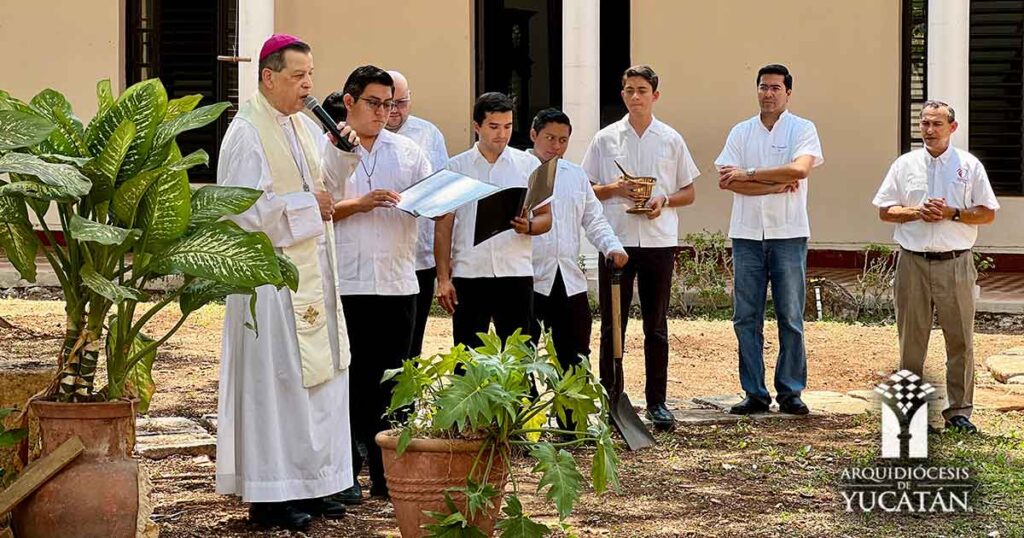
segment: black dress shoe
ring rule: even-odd
[[[793,396],[779,403],[779,408],[780,412],[795,415],[805,415],[809,414],[809,409],[805,403],[797,396]]]
[[[326,519],[341,519],[346,514],[346,508],[340,501],[334,500],[330,496],[319,498],[307,499],[296,501],[298,508],[314,517],[323,517]]]
[[[647,409],[646,415],[652,422],[656,430],[663,431],[672,430],[675,426],[675,420],[674,416],[668,409],[664,403],[651,404]]]
[[[730,408],[729,413],[736,415],[746,415],[769,412],[770,407],[770,402],[765,402],[761,400],[747,396],[744,400]]]
[[[362,491],[359,483],[356,481],[353,486],[333,495],[328,498],[346,505],[357,505],[362,504],[363,500]]]
[[[274,502],[272,503],[251,503],[249,510],[249,520],[256,525],[281,527],[290,530],[306,530],[312,522],[313,518],[310,514],[302,510],[292,502]]]
[[[969,434],[974,434],[978,433],[977,427],[971,423],[967,417],[959,415],[957,415],[945,421],[945,425],[946,429]]]

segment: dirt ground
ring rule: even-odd
[[[867,519],[842,513],[834,484],[843,467],[877,449],[877,421],[863,416],[741,422],[737,425],[680,428],[669,434],[660,434],[657,447],[637,453],[620,452],[622,493],[605,496],[585,495],[569,521],[574,536],[860,536],[879,525],[895,536],[905,532],[930,537],[928,528],[946,534],[948,528],[965,530],[964,535],[983,535],[1006,528],[998,498],[990,509],[965,520],[950,518]],[[176,457],[145,464],[154,482],[155,519],[160,523],[162,536],[284,536],[289,534],[259,531],[246,524],[243,504],[213,493],[214,464],[203,458]],[[176,336],[161,349],[154,376],[159,388],[151,409],[152,415],[197,417],[216,412],[218,363],[223,306],[210,306],[193,315]],[[810,390],[844,391],[869,388],[898,364],[898,350],[895,327],[807,323],[806,334]],[[670,327],[669,399],[681,399],[739,391],[735,338],[729,321],[671,320]],[[56,352],[64,318],[59,301],[0,300],[0,317],[37,335],[31,338],[23,331],[0,328],[0,358],[40,358],[45,361]],[[349,517],[337,522],[318,521],[308,536],[398,536],[389,503],[374,500],[352,510]],[[996,414],[976,413],[977,421],[989,434],[980,449],[1010,443],[1009,457],[1018,464],[1024,457],[1021,413]],[[629,323],[625,363],[628,391],[635,400],[644,397],[641,323]],[[1024,346],[1024,335],[976,334],[974,350],[980,379],[987,376],[984,359],[1009,347]],[[449,319],[431,318],[423,351],[442,351],[452,344]],[[942,379],[944,364],[941,332],[935,331],[926,368],[932,379]],[[552,524],[557,520],[553,510],[529,494],[524,499],[527,511]],[[765,325],[768,380],[778,348],[774,322]],[[153,335],[172,326],[177,310],[155,317]],[[596,324],[592,349],[598,349]]]

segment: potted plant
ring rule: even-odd
[[[135,411],[145,411],[156,388],[151,373],[160,348],[200,306],[233,293],[253,293],[258,285],[297,286],[294,265],[277,255],[265,234],[247,232],[223,217],[243,212],[261,196],[260,190],[209,185],[193,191],[186,170],[209,161],[204,150],[183,156],[174,140],[181,133],[213,122],[230,104],[222,103],[196,108],[200,94],[169,100],[162,82],[153,78],[130,87],[115,99],[109,80],[97,84],[98,112],[86,126],[77,118],[63,94],[48,88],[25,103],[0,90],[0,174],[8,174],[8,181],[0,180],[0,248],[25,280],[35,281],[37,254],[42,253],[52,267],[63,291],[66,315],[65,337],[57,356],[56,379],[29,405],[40,421],[43,454],[49,453],[71,436],[80,436],[87,451],[21,505],[14,516],[19,536],[135,536],[139,500],[138,463],[132,459]],[[176,302],[181,315],[171,329],[160,335],[147,334],[148,321]],[[175,275],[163,296],[149,296],[147,284],[169,275]],[[106,374],[106,384],[97,390],[94,375],[102,359]],[[34,214],[39,234],[28,218]]]
[[[450,353],[406,360],[401,368],[387,371],[383,380],[394,382],[389,414],[405,417],[394,430],[379,433],[376,439],[382,449],[388,486],[403,537],[431,535],[458,536],[490,536],[495,528],[504,536],[545,536],[553,530],[525,515],[519,498],[520,486],[512,467],[516,456],[525,455],[537,462],[531,471],[540,475],[537,491],[554,504],[561,522],[568,516],[587,482],[566,447],[592,444],[590,481],[597,493],[618,488],[617,459],[606,414],[607,397],[585,363],[565,369],[559,365],[549,338],[538,348],[517,331],[503,343],[493,332],[481,336],[484,346],[473,350],[457,345]],[[575,426],[549,426],[549,417],[555,417],[558,424]],[[504,500],[504,516],[497,521]],[[506,495],[506,479],[512,483]]]

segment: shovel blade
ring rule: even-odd
[[[655,444],[655,439],[645,426],[633,407],[627,394],[623,392],[612,400],[610,410],[611,418],[631,451],[636,451]]]

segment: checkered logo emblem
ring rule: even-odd
[[[926,402],[929,395],[935,392],[935,388],[928,383],[923,383],[920,377],[907,370],[902,370],[890,376],[891,384],[882,383],[877,385],[874,390],[884,398],[890,401],[889,405],[893,406],[908,418],[922,405]]]

